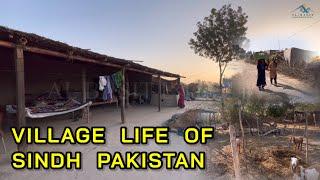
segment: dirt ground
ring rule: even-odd
[[[69,119],[61,118],[37,120],[28,120],[28,125],[33,126],[39,126],[44,130],[47,126],[51,126],[55,127],[55,131],[60,134],[65,126],[75,128],[79,126],[103,126],[107,128],[106,138],[107,140],[107,145],[95,145],[91,144],[85,145],[32,145],[28,147],[30,151],[82,151],[82,170],[78,171],[74,170],[15,170],[10,167],[10,155],[17,149],[9,132],[6,134],[5,139],[8,150],[7,154],[1,154],[0,163],[0,180],[11,180],[22,179],[26,180],[49,179],[60,180],[83,179],[88,180],[92,179],[96,180],[103,179],[154,179],[210,179],[209,175],[200,170],[168,170],[164,169],[158,170],[108,170],[96,170],[96,151],[108,151],[112,153],[116,151],[124,152],[129,151],[182,151],[186,153],[193,151],[197,152],[205,150],[207,147],[200,145],[189,145],[184,142],[183,137],[179,136],[174,133],[170,134],[170,145],[165,145],[161,146],[156,144],[152,141],[147,145],[122,145],[119,139],[120,119],[120,110],[113,107],[98,107],[92,110],[92,115],[91,122],[87,124],[83,122],[73,122]],[[189,109],[203,107],[213,108],[212,102],[186,102],[186,109],[172,108],[162,108],[162,112],[157,112],[157,107],[149,106],[137,106],[127,109],[127,123],[124,125],[129,128],[129,133],[132,133],[131,129],[135,126],[159,126],[165,121],[169,119],[174,113],[181,113]],[[0,151],[3,152],[1,148]]]
[[[248,179],[293,179],[293,174],[290,168],[290,158],[293,156],[299,158],[299,165],[306,167],[314,167],[320,172],[320,127],[310,126],[309,135],[309,163],[306,165],[305,158],[305,139],[301,150],[296,150],[289,140],[293,133],[292,126],[288,126],[287,130],[281,136],[270,136],[260,137],[256,135],[252,137],[249,133],[245,135],[246,141],[245,149],[246,153],[241,149],[240,155],[241,159],[241,171],[243,178]],[[232,177],[233,171],[233,164],[229,139],[229,135],[227,131],[220,131],[214,144],[210,144],[208,148],[211,156],[207,171],[210,174],[221,179],[228,179]],[[302,124],[296,126],[295,136],[303,136],[304,130],[304,125]]]
[[[229,138],[228,130],[220,130],[216,132],[215,139],[206,145],[189,145],[184,142],[182,137],[174,133],[170,133],[170,145],[160,146],[151,141],[148,145],[131,145],[125,146],[121,144],[119,138],[120,116],[120,110],[113,107],[105,107],[103,106],[92,109],[92,117],[90,123],[80,122],[74,122],[66,117],[60,118],[36,120],[29,120],[27,125],[34,126],[40,126],[43,130],[48,126],[53,126],[58,134],[62,132],[63,128],[67,126],[74,128],[81,126],[103,126],[107,128],[107,145],[95,145],[91,144],[85,145],[31,145],[28,150],[33,151],[82,151],[83,168],[79,171],[73,170],[40,170],[15,170],[10,167],[10,154],[15,151],[16,147],[10,134],[6,134],[5,139],[9,152],[6,154],[1,154],[0,163],[0,180],[13,180],[22,178],[26,180],[49,179],[79,179],[94,180],[105,179],[187,179],[233,179],[233,170]],[[305,164],[304,155],[305,143],[302,151],[299,150],[295,151],[289,141],[292,131],[293,126],[287,126],[285,133],[280,136],[268,136],[264,137],[252,136],[248,133],[246,135],[246,161],[243,152],[241,152],[241,171],[244,179],[291,179],[293,175],[289,168],[290,157],[293,156],[300,158],[303,166],[320,166],[320,127],[312,127],[311,123],[309,134],[309,164]],[[202,151],[206,152],[207,159],[206,170],[168,170],[164,169],[158,170],[96,170],[96,151],[122,152],[131,151],[182,151],[186,153],[193,151],[197,152]],[[127,109],[127,122],[124,126],[128,127],[130,133],[134,126],[160,126],[173,115],[177,113],[182,113],[191,109],[202,109],[214,111],[218,111],[219,101],[187,101],[185,109],[173,108],[163,108],[161,112],[157,112],[157,108],[152,106],[135,106]],[[296,125],[296,135],[302,136],[304,131],[304,124]]]

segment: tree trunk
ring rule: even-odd
[[[219,85],[220,89],[221,103],[221,114],[222,120],[225,120],[225,115],[224,111],[225,113],[224,101],[223,88],[222,79],[223,81],[222,77],[223,79],[222,65],[220,61],[219,62]]]

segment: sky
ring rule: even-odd
[[[250,46],[246,49],[255,51],[262,50],[296,47],[320,52],[320,0],[314,0],[226,0],[134,0],[97,0],[93,1],[71,0],[67,1],[59,0],[51,1],[35,0],[23,1],[9,0],[1,1],[0,25],[15,29],[40,35],[72,45],[115,57],[134,60],[142,60],[142,64],[167,71],[177,73],[187,77],[182,81],[189,82],[199,80],[218,82],[218,67],[216,63],[195,54],[188,44],[196,30],[196,23],[209,15],[211,8],[219,8],[225,4],[230,4],[234,7],[241,6],[248,16],[247,30],[247,37],[250,41]],[[312,9],[314,16],[310,18],[292,18],[292,11],[304,3]],[[226,76],[231,75],[235,68],[226,69]]]

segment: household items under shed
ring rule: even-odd
[[[82,109],[83,109],[91,105],[91,102],[85,103],[83,104],[76,100],[71,98],[64,98],[57,92],[48,92],[50,93],[45,93],[37,97],[33,102],[29,103],[29,105],[26,109],[26,116],[30,118],[41,118],[53,116],[60,115],[76,111]],[[7,105],[6,108],[7,113],[16,113],[16,106],[14,105]]]
[[[177,107],[178,105],[179,94],[181,96],[183,91],[183,97],[184,95],[184,91],[182,85],[180,90],[179,92],[180,82],[179,84],[178,80],[169,80],[161,78],[161,96],[160,103],[161,101],[161,106],[170,107]],[[158,84],[159,78],[155,77],[153,77],[152,80],[152,87],[151,104],[154,105],[158,105],[159,99],[158,100],[159,95],[158,88]],[[182,99],[181,99],[179,108],[180,107],[183,107],[184,103],[184,96],[182,101]]]
[[[50,101],[50,102],[42,100],[43,101],[37,102],[36,106],[30,107],[29,108],[31,113],[40,113],[57,112],[64,111],[77,107],[81,105],[81,103],[73,99],[69,99],[65,101],[55,101],[57,102]]]

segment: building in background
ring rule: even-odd
[[[304,66],[308,63],[310,63],[317,55],[317,53],[313,51],[305,50],[297,48],[291,47],[293,48],[288,48],[284,50],[284,56],[285,60],[289,65],[289,66],[293,67]]]

